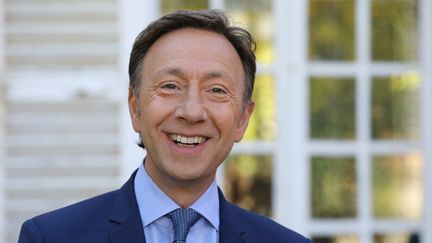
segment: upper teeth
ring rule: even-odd
[[[170,136],[172,140],[176,142],[180,142],[186,144],[198,144],[203,142],[204,140],[205,142],[205,137],[198,136],[192,137],[187,137],[179,135],[173,134],[170,135]]]

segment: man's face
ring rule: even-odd
[[[134,130],[139,133],[147,150],[146,167],[149,174],[158,185],[169,183],[210,184],[215,175],[217,167],[221,164],[231,150],[234,143],[240,141],[245,131],[249,118],[254,107],[253,103],[243,106],[244,75],[240,59],[234,48],[226,38],[219,34],[202,30],[188,28],[174,31],[163,36],[154,43],[143,60],[141,77],[140,96],[130,93],[129,98],[129,106]]]

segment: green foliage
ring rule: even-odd
[[[378,218],[409,218],[416,219],[420,217],[421,207],[421,197],[422,193],[421,182],[422,164],[420,158],[415,154],[410,155],[396,156],[375,156],[373,162],[373,202],[374,216]]]
[[[418,91],[420,83],[419,76],[414,73],[407,73],[409,74],[385,78],[381,77],[373,79],[372,84],[372,137],[376,139],[417,139],[419,136],[419,130]]]
[[[355,43],[354,39],[355,35],[354,23],[355,17],[354,4],[354,0],[346,0],[342,1],[338,0],[311,0],[309,3],[309,60],[354,60],[354,47]]]
[[[312,159],[312,182],[311,186],[312,196],[312,216],[316,218],[346,218],[355,217],[357,214],[357,206],[355,162],[353,158],[334,158],[316,157]]]
[[[417,51],[418,41],[418,30],[417,26],[418,6],[417,0],[372,0],[372,60],[391,61],[412,61],[417,59],[418,55]]]
[[[228,199],[229,200],[246,209],[251,210],[264,215],[271,216],[271,185],[272,163],[272,158],[269,156],[241,155],[236,156],[230,156],[225,163],[225,194]]]
[[[274,83],[272,77],[268,75],[264,76],[257,76],[254,89],[253,98],[256,103],[255,109],[250,120],[245,136],[244,140],[270,140],[274,139],[276,134],[275,113],[275,94]]]
[[[312,138],[339,139],[351,139],[355,138],[355,82],[353,79],[345,78],[314,78],[310,78],[310,135]]]
[[[257,59],[257,63],[261,64],[264,63],[270,63],[274,60],[273,43],[273,18],[271,10],[271,0],[233,0],[231,1],[226,1],[226,7],[228,15],[232,17],[235,24],[245,28],[252,34],[257,45],[255,54]]]
[[[183,9],[197,10],[206,9],[209,7],[208,2],[207,0],[174,0],[176,1],[170,0],[161,0],[160,5],[161,3],[161,8],[162,14],[167,14],[176,10]]]

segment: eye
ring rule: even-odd
[[[219,87],[214,87],[210,89],[210,92],[217,94],[226,94],[227,92],[223,89]]]
[[[173,90],[178,88],[179,87],[175,84],[171,83],[165,83],[167,84],[163,84],[161,87],[162,89],[166,89]]]

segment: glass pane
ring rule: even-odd
[[[351,78],[317,78],[315,77],[310,79],[310,136],[313,138],[318,138],[351,139],[355,138],[355,81]]]
[[[271,75],[260,75],[256,77],[254,88],[253,98],[255,102],[255,108],[250,119],[248,127],[245,135],[243,140],[274,140],[276,131],[275,112],[275,94],[274,83]]]
[[[398,76],[373,78],[372,85],[372,136],[376,139],[417,139],[419,136],[419,119],[418,102],[420,79],[417,73],[412,73]]]
[[[416,0],[372,0],[372,56],[373,60],[393,61],[407,61],[416,60],[418,55],[417,51],[418,41],[418,30],[417,26],[418,18],[418,13],[417,9],[418,5]]]
[[[353,235],[342,235],[338,236],[334,236],[328,237],[329,236],[323,237],[313,237],[312,239],[314,243],[358,243],[359,241],[357,236]]]
[[[160,2],[161,10],[162,14],[166,14],[174,11],[180,9],[189,9],[193,10],[208,9],[208,1],[206,0],[178,0],[174,1],[170,0],[161,0]]]
[[[375,156],[373,162],[373,198],[374,216],[378,218],[390,218],[419,219],[421,216],[423,195],[422,188],[422,162],[419,154],[408,154],[410,155],[390,156]]]
[[[354,60],[354,21],[355,17],[354,4],[354,0],[310,0],[309,9],[309,60]]]
[[[253,36],[257,44],[257,48],[255,53],[258,63],[271,63],[274,58],[272,38],[272,35],[274,31],[273,17],[271,9],[272,7],[272,0],[227,0],[225,3],[226,10],[229,16],[235,20],[235,24],[246,28]]]
[[[271,216],[271,184],[272,162],[272,158],[269,156],[239,155],[237,156],[230,156],[225,163],[225,184],[224,193],[228,200],[238,205],[243,208],[254,211],[263,215]]]
[[[356,183],[355,160],[352,158],[341,158],[319,157],[314,157],[312,160],[312,182],[311,186],[312,198],[312,216],[315,218],[341,218],[356,217],[357,198],[356,195],[357,187]]]
[[[378,234],[374,235],[374,243],[419,243],[419,238],[417,234],[402,234],[399,233],[395,234]]]

